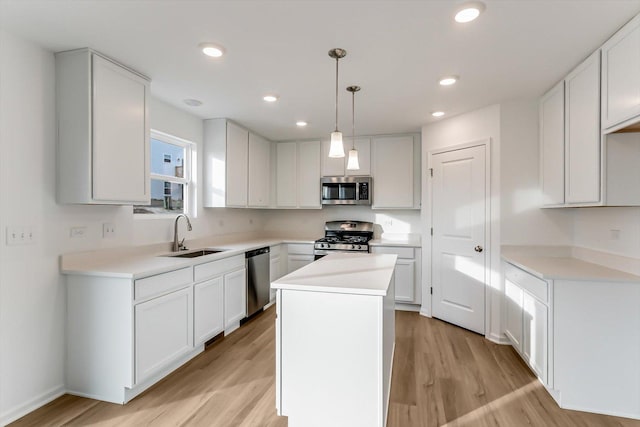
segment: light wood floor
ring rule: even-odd
[[[388,427],[475,426],[567,426],[640,426],[638,421],[560,409],[533,376],[511,347],[493,344],[478,335],[437,320],[421,317],[417,313],[397,312],[397,336]],[[12,426],[128,426],[287,427],[286,419],[275,415],[274,373],[275,359],[274,324],[275,312],[273,308],[218,343],[125,406],[106,403],[66,395],[15,422]]]

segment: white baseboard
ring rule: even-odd
[[[420,312],[421,308],[421,306],[420,305],[404,303],[400,303],[396,302],[395,305],[395,310],[403,311]]]
[[[511,343],[509,339],[503,334],[490,333],[490,334],[485,335],[485,338],[495,343],[503,345],[510,345]]]
[[[422,308],[421,308],[419,313],[420,313],[421,316],[427,317],[431,318],[432,317],[430,313]]]
[[[0,425],[4,426],[43,406],[66,393],[64,385],[60,385],[53,388],[25,403],[19,406],[9,410],[0,415]]]

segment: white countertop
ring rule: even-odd
[[[503,250],[502,254],[502,258],[506,261],[544,280],[569,280],[592,281],[607,281],[640,282],[640,277],[632,274],[588,262],[569,256],[544,256],[513,252]]]
[[[197,245],[190,245],[190,249],[199,249],[208,248],[221,249],[225,250],[219,253],[192,258],[171,257],[171,252],[161,249],[156,246],[123,248],[105,251],[93,251],[63,255],[60,260],[60,269],[63,274],[69,274],[137,279],[158,274],[169,271],[243,254],[247,251],[267,246],[272,246],[284,243],[305,243],[312,244],[313,240],[282,239],[272,238],[259,238],[220,244],[216,244],[215,239]]]
[[[403,235],[384,235],[378,239],[374,239],[369,241],[369,246],[378,246],[401,247],[406,247],[421,248],[421,240],[420,235],[414,234],[405,234]]]
[[[397,255],[383,254],[366,254],[336,253],[326,256],[291,273],[273,282],[270,286],[275,289],[309,291],[366,295],[378,295],[383,296],[387,294],[395,266]]]

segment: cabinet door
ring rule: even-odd
[[[517,350],[522,352],[523,315],[523,290],[516,284],[507,278],[505,281],[505,333]]]
[[[295,207],[297,204],[297,145],[294,141],[289,143],[277,143],[276,154],[277,160],[276,177],[276,187],[277,207]]]
[[[346,176],[367,176],[371,175],[371,144],[369,138],[356,138],[355,143],[355,147],[358,152],[358,158],[360,169],[358,170],[347,170],[346,166],[348,159],[348,152],[351,148],[351,141],[349,138],[345,144],[345,152],[347,155],[344,160],[344,168]]]
[[[290,273],[304,266],[309,264],[314,261],[314,255],[288,255],[287,263],[288,273]]]
[[[414,208],[414,173],[413,164],[414,144],[412,136],[401,136],[399,137],[386,137],[373,139],[373,200],[373,208]]]
[[[320,141],[306,141],[298,143],[298,153],[297,166],[298,186],[297,191],[298,203],[298,207],[303,208],[321,208],[320,195]]]
[[[415,260],[401,259],[397,259],[395,271],[395,301],[413,303],[415,298]]]
[[[223,277],[221,276],[194,285],[194,344],[197,345],[201,344],[224,330],[224,306]]]
[[[564,181],[565,159],[564,161],[565,148],[564,143],[565,139],[564,106],[564,80],[542,97],[540,103],[540,140],[541,182],[543,205],[556,205],[563,204],[565,200],[564,195],[565,188]]]
[[[270,187],[271,145],[269,141],[253,133],[249,133],[248,174],[248,205],[251,207],[265,207],[269,206],[270,198]]]
[[[280,256],[275,256],[270,258],[270,281],[272,282],[276,280],[281,277],[281,260]],[[276,289],[270,289],[270,302],[275,300],[276,293]]]
[[[548,382],[547,371],[548,357],[547,350],[548,334],[547,330],[548,326],[548,307],[526,292],[524,292],[523,299],[523,330],[522,351],[526,360],[534,371],[542,380],[546,385]]]
[[[246,268],[241,269],[224,275],[224,298],[225,330],[232,328],[242,319],[246,316]]]
[[[567,203],[591,203],[600,201],[600,122],[600,51],[598,50],[565,78],[565,86],[566,118],[565,116],[566,198]]]
[[[345,158],[332,158],[328,156],[330,147],[330,140],[326,140],[322,142],[321,162],[322,166],[321,174],[324,178],[324,176],[345,176]],[[349,151],[348,150],[345,144],[345,152]]]
[[[94,200],[111,202],[115,201],[148,204],[150,199],[149,192],[150,181],[149,174],[150,155],[147,105],[149,94],[147,81],[118,65],[97,55],[92,55],[93,78],[92,115],[93,119],[92,134],[92,191]]]
[[[189,287],[140,304],[135,306],[135,376],[137,385],[193,348],[192,288]]]
[[[640,114],[640,17],[635,17],[602,46],[602,128],[606,129],[614,126],[628,119]]]
[[[227,123],[226,160],[226,202],[227,206],[236,207],[247,207],[248,147],[248,131],[230,122]]]

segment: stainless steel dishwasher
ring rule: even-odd
[[[270,247],[266,247],[246,252],[245,256],[246,260],[247,281],[247,318],[261,310],[270,301]]]

